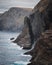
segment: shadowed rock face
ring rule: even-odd
[[[14,42],[21,46],[25,49],[27,49],[31,48],[31,44],[30,46],[31,42],[29,31],[29,25],[26,23],[31,21],[30,20],[28,17],[25,17],[24,23],[24,27],[21,34],[19,36]],[[29,45],[29,43],[30,43],[30,44]]]
[[[33,10],[33,11],[30,16],[26,17],[25,16],[24,23],[25,21],[24,26],[24,28],[22,32],[19,37],[15,40],[15,44],[16,43],[22,46],[26,49],[29,48],[27,49],[31,48],[32,44],[34,44],[36,40],[37,41],[34,47],[30,52],[24,53],[26,54],[30,54],[32,57],[31,61],[30,59],[31,63],[27,65],[52,65],[52,0],[41,0],[38,4]],[[26,38],[24,37],[27,36]]]
[[[31,62],[31,63],[27,65],[52,65],[52,18],[51,20],[52,16],[52,12],[51,14],[52,10],[52,7],[51,9],[52,3],[52,1],[50,0],[43,0],[40,2],[44,1],[46,1],[47,5],[46,9],[43,9],[47,12],[44,14],[44,12],[42,12],[45,16],[44,17],[45,22],[46,26],[45,27],[45,31],[41,33],[40,37],[38,38],[37,42],[34,47],[34,49],[33,49],[29,52],[28,52],[24,54],[28,54],[32,55],[32,59],[30,60]],[[44,3],[45,3],[46,2],[44,2]],[[46,5],[45,4],[45,6],[46,6]]]
[[[31,63],[27,65],[52,65],[52,30],[48,30],[44,32],[43,32],[37,41],[36,46],[35,44],[34,49],[27,53],[25,54],[31,54],[32,56]]]
[[[41,33],[46,30],[49,29],[50,25],[51,25],[52,21],[51,17],[52,17],[52,13],[51,13],[52,12],[52,8],[51,8],[52,3],[51,3],[52,1],[50,2],[50,0],[41,0],[38,4],[33,10],[32,13],[27,17],[24,18],[24,21],[25,23],[24,23],[24,29],[22,30],[22,32],[19,37],[14,41],[16,43],[19,43],[19,45],[22,45],[24,48],[26,43],[27,44],[27,42],[28,40],[25,39],[25,36],[27,36],[28,39],[30,39],[30,42],[28,42],[28,45],[32,46],[32,45],[39,37]],[[21,40],[23,39],[23,40],[25,40],[26,42],[24,43]],[[28,29],[28,32],[24,30]],[[28,35],[25,34],[27,32]],[[19,43],[19,42],[22,42],[22,43]],[[27,49],[27,46],[26,46]],[[28,36],[28,35],[30,35]],[[18,38],[20,38],[18,39]],[[19,40],[17,41],[17,40]],[[27,25],[27,26],[26,25]],[[26,27],[25,27],[26,26]],[[22,36],[22,37],[21,36]],[[29,46],[28,47],[29,47]]]
[[[23,8],[25,9],[21,8],[13,7],[14,8],[10,8],[9,10],[4,13],[0,15],[0,30],[12,31],[16,32],[14,31],[18,31],[22,30],[24,23],[24,17],[30,14],[31,10],[30,8],[30,10],[26,8],[27,9]]]

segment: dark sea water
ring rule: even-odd
[[[27,65],[28,64],[30,59],[31,59],[31,56],[29,55],[24,55],[25,52],[27,52],[27,50],[22,50],[22,47],[18,46],[17,44],[13,43],[11,43],[13,42],[9,39],[13,37],[16,38],[19,34],[19,33],[5,32],[1,32],[0,30],[0,65]]]

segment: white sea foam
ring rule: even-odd
[[[7,32],[9,33],[5,32],[0,32],[0,56],[1,60],[0,58],[0,65],[1,65],[1,63],[7,63],[7,64],[7,65],[26,65],[31,62],[29,62],[29,61],[31,57],[29,56],[31,55],[25,55],[23,54],[27,52],[27,50],[23,50],[23,47],[21,47],[18,45],[14,43],[9,39],[14,37],[15,39],[17,36],[18,33],[19,36],[18,32],[16,35],[16,33],[11,33]],[[7,62],[4,60],[3,62],[2,60],[6,58],[7,60]],[[8,64],[9,63],[11,63],[13,64]],[[11,62],[11,60],[12,60],[12,61]],[[16,61],[16,62],[15,63],[15,61]],[[5,65],[5,64],[4,64],[4,65]]]
[[[28,65],[26,64],[31,63],[29,62],[19,61],[17,61],[13,63],[15,64],[13,65],[17,64],[16,65],[20,64],[18,65]]]
[[[12,49],[22,50],[23,48],[24,47],[20,47],[20,46],[16,44],[11,42],[11,44],[8,44],[11,46],[7,48]]]
[[[26,56],[24,57],[28,56],[26,57],[31,57],[31,55],[27,55],[21,54],[21,56]]]

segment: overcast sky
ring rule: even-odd
[[[21,7],[28,8],[32,8],[41,0],[0,0],[0,12],[3,12],[7,10],[11,7]]]

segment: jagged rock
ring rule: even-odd
[[[29,52],[25,53],[27,54],[31,54],[32,56],[31,63],[27,65],[52,65],[52,30],[48,30],[44,32],[43,32],[37,42],[34,48],[34,49]]]
[[[52,4],[52,1],[50,0],[41,0],[39,4],[37,5],[41,5],[43,3],[44,6],[46,7],[42,13],[44,14],[44,11],[46,11],[45,15],[46,14],[44,17],[44,20],[46,21],[44,21],[46,24],[44,32],[42,32],[40,36],[37,41],[37,42],[34,47],[35,48],[30,51],[24,54],[28,54],[32,55],[32,59],[30,60],[31,62],[31,63],[27,65],[52,65],[52,18],[51,20],[52,16],[52,12],[51,14],[52,10],[51,8]],[[47,8],[46,6],[45,2],[46,4],[47,2]],[[34,41],[34,43],[35,43],[35,42]]]
[[[11,8],[7,11],[0,15],[0,30],[11,31],[15,31],[13,32],[17,31],[21,31],[23,27],[24,23],[24,17],[30,14],[30,13],[32,9],[30,9],[30,10],[26,8],[21,8],[13,7]]]
[[[14,40],[14,38],[10,38],[10,40]]]
[[[21,34],[15,41],[15,43],[16,43],[23,46],[24,47],[28,46],[26,45],[28,41],[29,42],[28,45],[29,47],[29,43],[31,47],[33,43],[34,44],[35,44],[34,48],[32,49],[30,49],[32,50],[24,54],[30,54],[32,57],[31,61],[30,59],[31,63],[27,65],[52,65],[52,0],[41,0],[38,4],[33,10],[33,11],[30,16],[26,17],[25,19],[25,23],[24,28]],[[26,41],[25,36],[27,36],[27,40]],[[37,41],[36,45],[35,42],[35,41]],[[21,43],[18,42],[23,42]],[[30,38],[30,42],[29,40]],[[26,33],[28,34],[25,34]]]
[[[16,43],[17,41],[17,44],[21,46],[25,49],[30,49],[31,47],[31,38],[30,40],[29,30],[27,22],[31,21],[27,18],[29,17],[25,17],[24,23],[24,27],[22,32],[15,41],[12,42]],[[30,43],[30,44],[29,45],[29,43]]]
[[[46,30],[49,29],[50,26],[52,22],[51,16],[52,17],[52,8],[51,9],[52,1],[50,2],[50,0],[42,0],[38,3],[38,5],[33,9],[32,13],[28,17],[25,17],[24,21],[25,23],[24,23],[24,29],[22,30],[22,33],[19,35],[19,37],[15,40],[15,43],[19,44],[20,46],[22,45],[23,47],[26,46],[28,40],[29,41],[28,39],[30,39],[30,42],[28,43],[28,45],[32,46],[33,43],[37,40],[42,32]],[[26,34],[24,33],[27,32],[25,29],[28,29],[28,33],[27,33],[29,36],[27,36],[27,40],[25,39]],[[24,41],[22,42],[22,39],[25,40],[25,43],[23,43]],[[27,27],[25,27],[27,25]],[[21,37],[21,36],[23,36]],[[20,38],[18,39],[18,38]],[[19,40],[17,41],[17,40]],[[20,43],[19,42],[20,42]]]

